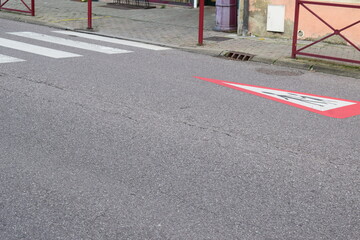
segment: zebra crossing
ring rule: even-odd
[[[21,62],[25,61],[25,60],[13,57],[0,54],[0,64],[3,63]]]
[[[0,46],[1,46],[18,50],[25,52],[33,53],[35,54],[53,58],[62,58],[77,57],[82,56],[77,54],[76,54],[59,50],[51,49],[52,48],[43,47],[36,45],[26,43],[18,41],[11,40],[3,38],[0,38]]]
[[[104,43],[108,43],[121,45],[145,49],[158,51],[171,49],[169,48],[163,47],[150,44],[135,42],[113,38],[78,32],[66,31],[52,31],[51,35],[33,32],[23,31],[25,32],[7,32],[7,36],[17,36],[25,41],[12,40],[7,38],[0,37],[0,48],[7,48],[51,58],[58,59],[78,57],[82,57],[83,55],[73,53],[71,51],[65,51],[28,43],[24,42],[30,39],[40,42],[44,42],[53,44],[95,52],[103,54],[117,54],[132,53],[133,51],[101,45]],[[20,59],[15,57],[4,55],[0,53],[0,64],[5,63],[14,63],[27,61],[24,59]],[[72,37],[93,40],[98,42],[101,44],[96,44],[70,39]]]
[[[105,42],[112,43],[129,46],[141,48],[146,49],[158,51],[156,50],[165,50],[170,49],[164,47],[148,44],[136,42],[131,41],[105,37],[96,35],[82,33],[80,32],[73,32],[72,31],[71,36],[75,36],[89,39],[102,41]],[[69,32],[67,31],[54,31],[55,33],[64,34],[69,34]]]

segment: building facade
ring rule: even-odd
[[[242,34],[268,37],[291,38],[293,33],[295,9],[295,0],[239,0],[239,9],[238,20],[239,18],[238,35]],[[360,9],[352,8],[346,8],[330,6],[308,5],[308,7],[330,25],[336,29],[341,29],[360,20]],[[307,10],[300,6],[299,28],[298,35],[299,39],[310,40],[316,39],[334,32]],[[360,47],[360,23],[342,32],[347,38]],[[360,0],[313,0],[325,2],[348,4],[360,6]],[[340,36],[334,36],[328,41],[338,43],[347,43]]]

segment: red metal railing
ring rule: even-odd
[[[33,16],[35,16],[35,0],[31,0],[31,2],[30,7],[26,2],[25,4],[24,0],[20,0],[23,4],[27,10],[23,10],[10,8],[4,8],[3,6],[11,0],[7,0],[3,3],[1,3],[1,0],[0,1],[0,10],[16,11],[17,12],[29,13]]]
[[[295,12],[294,27],[293,37],[292,52],[292,58],[296,58],[296,55],[302,55],[306,56],[322,58],[327,59],[347,62],[360,64],[360,61],[356,60],[341,58],[323,55],[302,52],[303,50],[335,35],[337,35],[341,37],[358,51],[360,51],[360,48],[342,34],[343,31],[352,27],[360,23],[360,19],[353,23],[340,29],[336,29],[333,27],[313,11],[306,5],[316,5],[327,6],[347,8],[355,8],[360,9],[360,5],[341,4],[310,1],[300,0],[296,0]],[[300,5],[304,8],[317,18],[323,23],[331,29],[334,32],[304,47],[297,49],[297,37],[298,31],[299,17]]]

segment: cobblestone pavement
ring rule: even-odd
[[[291,52],[291,40],[253,37],[242,37],[235,34],[213,31],[215,24],[215,7],[205,6],[204,46],[198,46],[198,18],[199,10],[187,6],[153,5],[157,8],[143,9],[113,8],[106,3],[112,0],[93,1],[93,13],[92,32],[97,34],[154,43],[215,55],[229,51],[238,51],[255,55],[252,61],[257,61],[327,72],[360,78],[360,65],[345,63],[325,62],[320,60],[302,57],[296,60],[290,58]],[[87,18],[88,4],[77,0],[45,0],[36,2],[36,16],[32,17],[26,14],[4,11],[0,11],[0,18],[5,18],[80,31],[87,31]],[[309,48],[309,52],[329,55],[335,57],[342,57],[356,60],[360,60],[360,52],[350,46],[320,43]],[[10,0],[5,6],[9,8],[25,9],[20,1]],[[228,40],[220,41],[206,40],[210,37],[224,37]],[[307,43],[300,42],[299,47]],[[23,0],[28,4],[31,0]]]

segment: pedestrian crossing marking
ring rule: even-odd
[[[108,54],[131,53],[132,51],[95,44],[54,36],[33,32],[8,32],[7,34],[50,43],[92,51]],[[47,57],[58,59],[64,58],[81,57],[82,55],[40,46],[23,42],[0,37],[0,47],[4,47]],[[108,37],[105,37],[96,35],[77,32],[65,31],[53,31],[54,33],[63,34],[69,36],[75,36],[87,39],[100,41],[108,43],[112,43],[153,50],[168,50],[169,48],[143,43],[135,42]],[[26,60],[0,54],[0,64],[5,63],[22,62]]]
[[[95,44],[88,43],[79,41],[75,41],[70,39],[61,38],[59,37],[42,34],[31,32],[11,32],[7,34],[9,34],[37,40],[47,42],[53,43],[66,46],[78,48],[86,50],[94,51],[107,54],[129,53],[133,51],[129,51],[121,49],[108,47]]]
[[[13,57],[0,54],[0,63],[8,63],[17,62],[21,62],[25,61],[25,60]]]
[[[125,40],[113,38],[100,36],[98,35],[82,33],[78,32],[68,31],[53,31],[56,33],[63,34],[71,36],[75,36],[94,40],[118,44],[135,47],[147,49],[152,50],[169,50],[170,48],[163,47],[150,44],[148,44],[137,42]]]
[[[44,56],[58,59],[61,58],[80,57],[81,55],[63,51],[51,49],[51,48],[42,47],[35,45],[25,43],[17,41],[7,39],[3,38],[0,38],[0,46],[1,46],[18,50],[35,54]]]

